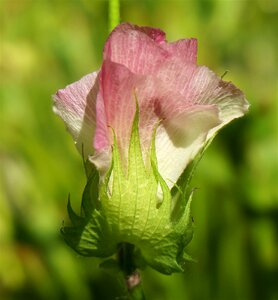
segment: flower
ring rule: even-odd
[[[74,232],[69,228],[63,232],[74,249],[84,255],[107,256],[114,254],[117,243],[126,242],[135,244],[144,260],[153,267],[164,273],[170,273],[182,270],[182,261],[187,257],[183,249],[192,237],[188,196],[177,196],[182,199],[174,202],[171,191],[187,166],[224,125],[236,118],[243,116],[248,109],[248,104],[242,92],[231,83],[224,81],[206,67],[197,65],[197,39],[185,39],[170,43],[165,40],[165,33],[159,29],[123,23],[114,29],[105,44],[101,69],[58,91],[54,97],[54,110],[65,122],[80,152],[93,163],[96,169],[93,173],[94,182],[98,182],[98,172],[101,178],[100,185],[92,184],[99,193],[95,200],[85,195],[84,203],[99,203],[99,208],[94,207],[85,213],[86,222],[79,226],[77,242],[69,236]],[[93,181],[89,178],[88,183],[90,188]],[[175,210],[182,211],[172,217]],[[99,224],[92,220],[94,215]]]

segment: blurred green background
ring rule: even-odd
[[[193,185],[199,188],[195,195],[193,210],[195,225],[195,236],[189,247],[189,251],[199,262],[188,265],[184,274],[164,276],[148,268],[143,273],[143,283],[148,299],[155,300],[207,299],[212,300],[278,299],[278,64],[278,2],[274,0],[232,1],[184,1],[126,0],[121,2],[121,17],[123,21],[163,28],[169,41],[185,37],[197,37],[199,41],[199,51],[198,62],[208,66],[220,75],[229,70],[224,79],[232,81],[245,92],[251,104],[250,112],[246,117],[235,121],[220,133],[207,152],[198,168]],[[0,111],[1,115],[0,142],[0,299],[114,299],[122,295],[116,278],[99,268],[97,259],[80,257],[65,245],[59,233],[63,220],[67,221],[66,205],[68,192],[71,193],[73,207],[78,211],[85,180],[82,162],[61,120],[53,114],[51,96],[58,89],[99,68],[102,56],[102,48],[108,34],[108,1],[84,0],[0,0],[1,17],[0,47],[1,86]]]

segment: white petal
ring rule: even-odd
[[[85,76],[78,81],[69,85],[65,88],[60,90],[53,96],[54,104],[53,109],[55,113],[61,117],[64,121],[76,144],[78,150],[81,154],[83,148],[85,159],[89,154],[93,154],[93,138],[95,129],[96,117],[95,107],[96,105],[96,98],[98,90],[98,82],[97,78],[98,72],[94,72]]]
[[[96,152],[93,156],[89,156],[89,160],[95,165],[99,172],[102,179],[103,179],[107,171],[111,165],[111,161],[112,157],[111,148],[106,148],[108,149],[102,149],[102,151],[100,152]]]
[[[163,121],[161,126],[157,129],[156,144],[156,152],[159,171],[169,187],[170,189],[177,180],[188,164],[197,154],[204,145],[207,140],[207,136],[210,129],[215,127],[220,124],[219,111],[217,107],[206,108],[205,110],[201,107],[195,107],[194,110],[185,112],[176,117],[169,120]]]

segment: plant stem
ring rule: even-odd
[[[124,243],[120,245],[120,246],[118,254],[118,260],[119,266],[123,273],[124,277],[124,283],[130,300],[144,300],[147,298],[145,298],[141,282],[141,278],[140,273],[136,270],[136,266],[134,260],[134,245],[128,243]]]
[[[120,0],[109,0],[109,21],[110,31],[111,31],[119,24],[120,20]]]

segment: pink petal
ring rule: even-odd
[[[164,63],[155,75],[143,76],[134,74],[122,65],[107,61],[103,63],[100,80],[100,89],[102,108],[97,114],[97,132],[102,132],[102,135],[96,135],[95,146],[100,152],[101,141],[106,140],[103,150],[113,143],[112,131],[107,131],[107,125],[113,128],[122,153],[123,161],[126,161],[133,118],[135,111],[135,92],[139,103],[140,115],[139,129],[144,158],[147,159],[153,131],[159,120],[163,121],[158,129],[156,145],[159,171],[163,177],[168,179],[169,188],[176,181],[186,166],[193,158],[213,134],[231,120],[241,116],[247,110],[246,101],[242,93],[231,84],[221,81],[215,74],[205,67],[200,67],[193,64],[182,64],[179,59],[174,59]],[[101,123],[105,117],[107,124]],[[176,158],[181,162],[174,163]]]
[[[113,143],[113,128],[124,164],[127,160],[132,124],[135,112],[135,97],[139,104],[139,130],[144,159],[148,162],[149,151],[154,127],[160,122],[156,138],[156,147],[159,171],[170,187],[178,178],[187,165],[210,138],[222,127],[233,119],[241,116],[248,110],[248,104],[242,92],[231,83],[223,81],[206,67],[196,65],[197,55],[197,39],[186,39],[171,43],[167,43],[164,32],[158,29],[147,27],[141,27],[129,24],[121,24],[113,30],[106,43],[103,55],[104,61],[99,75],[95,72],[84,77],[79,81],[68,86],[64,89],[58,91],[54,98],[55,104],[54,111],[63,118],[80,151],[84,145],[85,155],[94,154],[91,158],[103,175],[111,163],[111,151],[110,147]]]
[[[54,112],[60,116],[64,121],[69,131],[72,135],[80,154],[82,151],[82,143],[83,145],[85,157],[93,153],[93,139],[96,121],[96,110],[95,108],[96,98],[98,91],[98,80],[97,78],[98,72],[94,72],[85,76],[78,81],[69,85],[65,88],[60,90],[53,96],[54,104]]]
[[[164,43],[165,33],[158,29],[143,27],[139,27],[131,24],[123,23],[118,26],[113,30],[108,39],[105,46],[103,56],[104,60],[108,59],[114,62],[124,65],[132,72],[138,74],[149,74],[154,72],[157,68],[169,55],[168,51],[159,46]]]
[[[110,147],[111,143],[109,136],[109,130],[107,121],[105,105],[104,101],[103,96],[104,91],[103,86],[102,72],[100,72],[100,79],[99,92],[97,96],[96,103],[96,129],[94,139],[94,147],[98,152],[104,149],[108,149]]]
[[[221,123],[219,119],[219,108],[215,105],[207,104],[201,105],[186,101],[185,97],[169,87],[154,76],[146,76],[136,87],[140,110],[140,124],[139,122],[141,143],[144,152],[148,152],[152,137],[153,131],[158,122],[162,120],[160,128],[162,125],[166,128],[171,140],[172,140],[176,137],[170,136],[175,132],[181,140],[179,146],[187,144],[198,138],[200,134],[204,134],[205,130],[207,131]],[[166,147],[164,145],[156,144],[157,149]],[[188,160],[184,156],[183,161]],[[195,118],[196,122],[193,122]]]
[[[177,57],[184,63],[191,63],[196,64],[197,62],[197,39],[193,38],[189,39],[185,39],[179,40],[175,42],[169,43],[165,43],[165,44],[161,46],[170,53],[172,57]]]
[[[231,120],[241,116],[246,112],[248,105],[242,92],[229,83],[223,81],[207,68],[196,65],[197,42],[194,38],[183,40],[173,43],[166,43],[164,33],[155,29],[143,28],[127,24],[122,24],[113,31],[106,45],[104,52],[105,60],[101,69],[99,94],[97,100],[97,123],[94,144],[98,153],[106,151],[113,142],[112,130],[107,129],[109,125],[114,130],[120,149],[123,161],[127,163],[127,157],[132,123],[135,111],[135,93],[139,102],[140,116],[139,129],[144,158],[147,159],[154,127],[161,120],[163,120],[158,130],[156,147],[158,160],[158,166],[162,176],[168,179],[169,188],[176,181],[186,166],[214,133]],[[169,155],[173,156],[178,159],[181,163],[170,164]]]
[[[169,89],[177,92],[182,95],[184,101],[179,101],[179,103],[175,103],[175,108],[181,111],[187,106],[194,105],[217,105],[220,111],[220,118],[226,123],[235,118],[242,116],[248,110],[248,104],[242,92],[230,83],[222,81],[217,75],[204,66],[197,66],[194,64],[184,64],[177,58],[173,58],[173,59],[166,61],[159,69],[156,75],[159,80]],[[170,103],[166,102],[167,103],[162,103],[167,111],[165,114],[168,115],[172,109],[166,107],[168,106],[172,108]]]
[[[158,79],[161,85],[180,94],[180,97],[176,96],[171,99],[166,97],[162,98],[156,105],[156,112],[159,117],[165,120],[157,132],[156,145],[159,171],[170,187],[175,183],[187,165],[195,156],[209,139],[222,127],[233,119],[241,116],[248,110],[248,104],[242,92],[230,83],[224,82],[206,67],[200,67],[193,64],[182,64],[179,59],[174,59],[163,64],[157,73]],[[167,159],[171,154],[171,160]]]
[[[114,130],[117,139],[118,145],[122,151],[123,155],[126,155],[129,143],[132,123],[135,111],[135,100],[133,92],[136,85],[140,79],[140,77],[130,72],[127,68],[122,65],[106,60],[102,66],[100,77],[100,91],[97,100],[97,122],[96,133],[94,141],[95,148],[99,152],[113,144],[113,138],[112,129]],[[109,130],[108,127],[112,127]]]
[[[100,93],[98,97],[99,104],[97,112],[97,126],[95,138],[95,147],[98,152],[105,151],[113,142],[112,130],[108,131],[107,126],[113,127],[122,155],[123,161],[126,161],[130,138],[132,122],[134,117],[135,109],[135,93],[139,104],[140,113],[139,118],[139,127],[141,143],[144,157],[146,159],[149,152],[153,130],[159,120],[164,120],[162,124],[169,124],[165,127],[170,133],[178,131],[173,129],[180,127],[179,132],[185,132],[178,135],[184,137],[183,143],[188,143],[197,139],[204,130],[201,123],[194,129],[186,120],[190,120],[201,111],[204,121],[206,132],[214,126],[219,125],[218,114],[218,108],[212,105],[194,105],[190,102],[186,102],[184,97],[170,89],[162,82],[154,76],[141,76],[133,74],[124,66],[106,60],[103,64],[100,77]],[[217,113],[217,121],[209,122],[212,114],[214,118]],[[181,119],[183,123],[176,124]],[[161,145],[157,145],[158,150]],[[102,122],[105,118],[106,122]],[[203,117],[208,115],[208,118]]]

